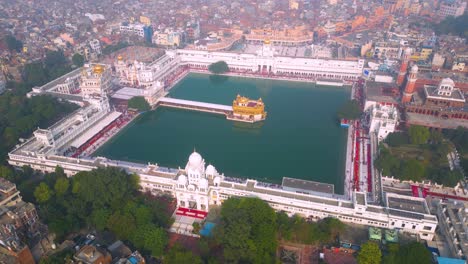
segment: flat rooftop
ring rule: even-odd
[[[365,92],[367,100],[370,101],[383,102],[387,103],[398,104],[397,98],[398,94],[394,94],[394,92],[399,92],[398,88],[395,83],[384,83],[369,81],[367,81],[365,87]]]
[[[463,94],[459,89],[455,89],[449,94],[451,95],[439,95],[438,92],[438,88],[437,86],[433,86],[425,85],[424,88],[425,91],[427,96],[430,97],[434,97],[437,99],[455,100],[460,101],[466,102]]]
[[[129,63],[135,61],[146,63],[150,63],[154,61],[166,53],[164,50],[157,48],[137,46],[130,46],[119,50],[111,54],[105,58],[102,62],[111,64],[117,60],[118,56],[122,56],[123,60]]]
[[[0,178],[0,191],[4,192],[8,192],[10,190],[15,187],[15,184],[14,184],[7,180],[3,178]]]
[[[319,192],[325,193],[334,194],[334,185],[332,184],[318,182],[285,177],[283,177],[282,184],[283,187],[297,189],[306,191]]]
[[[418,213],[425,214],[429,214],[424,200],[416,200],[397,197],[389,196],[388,199],[388,207],[392,209],[396,209],[401,210]]]
[[[439,128],[454,129],[460,126],[467,128],[468,128],[468,120],[458,119],[445,119],[441,117],[439,117],[428,115],[413,113],[406,113],[406,117],[407,121],[408,124],[417,125],[421,125],[430,127]]]

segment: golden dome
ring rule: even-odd
[[[271,43],[269,39],[265,39],[264,42],[264,44],[270,44]]]
[[[123,56],[121,55],[120,55],[116,58],[120,61],[123,60]]]
[[[93,67],[93,72],[96,74],[102,74],[104,71],[104,67],[101,65],[98,64]]]

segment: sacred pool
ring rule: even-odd
[[[336,111],[350,96],[350,88],[325,86],[317,86],[311,83],[232,77],[212,77],[208,75],[191,73],[171,89],[169,96],[174,98],[227,105],[231,105],[238,94],[254,99],[262,98],[269,116],[264,121],[254,124],[231,121],[220,115],[160,107],[154,111],[144,113],[94,153],[94,156],[104,156],[109,158],[144,163],[157,163],[161,166],[177,168],[186,164],[188,155],[195,149],[210,163],[227,176],[257,179],[281,184],[282,177],[292,177],[334,184],[336,193],[343,193],[343,181],[347,130],[338,125],[336,119]]]

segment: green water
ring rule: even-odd
[[[346,141],[346,129],[340,128],[335,119],[336,110],[351,96],[349,89],[341,87],[318,87],[309,83],[279,81],[230,77],[226,80],[214,80],[203,74],[190,74],[171,90],[170,97],[229,105],[238,93],[255,99],[261,97],[265,103],[268,116],[264,122],[253,124],[239,123],[227,120],[224,116],[162,107],[154,111],[143,114],[97,151],[95,155],[116,159],[146,163],[150,162],[169,167],[185,167],[189,155],[194,149],[202,155],[207,163],[213,164],[219,172],[229,176],[254,178],[279,183],[284,176],[311,180],[335,184],[335,191],[342,194]]]

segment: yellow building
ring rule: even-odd
[[[234,100],[232,105],[233,109],[233,117],[227,119],[229,119],[246,122],[254,122],[261,121],[265,119],[267,114],[265,111],[265,106],[261,98],[257,100],[253,100],[243,96],[237,95],[236,99]]]
[[[422,48],[420,55],[420,60],[427,60],[429,58],[433,51],[431,48]]]
[[[140,16],[139,21],[140,19],[140,23],[145,24],[147,26],[151,25],[151,19],[145,16]]]

